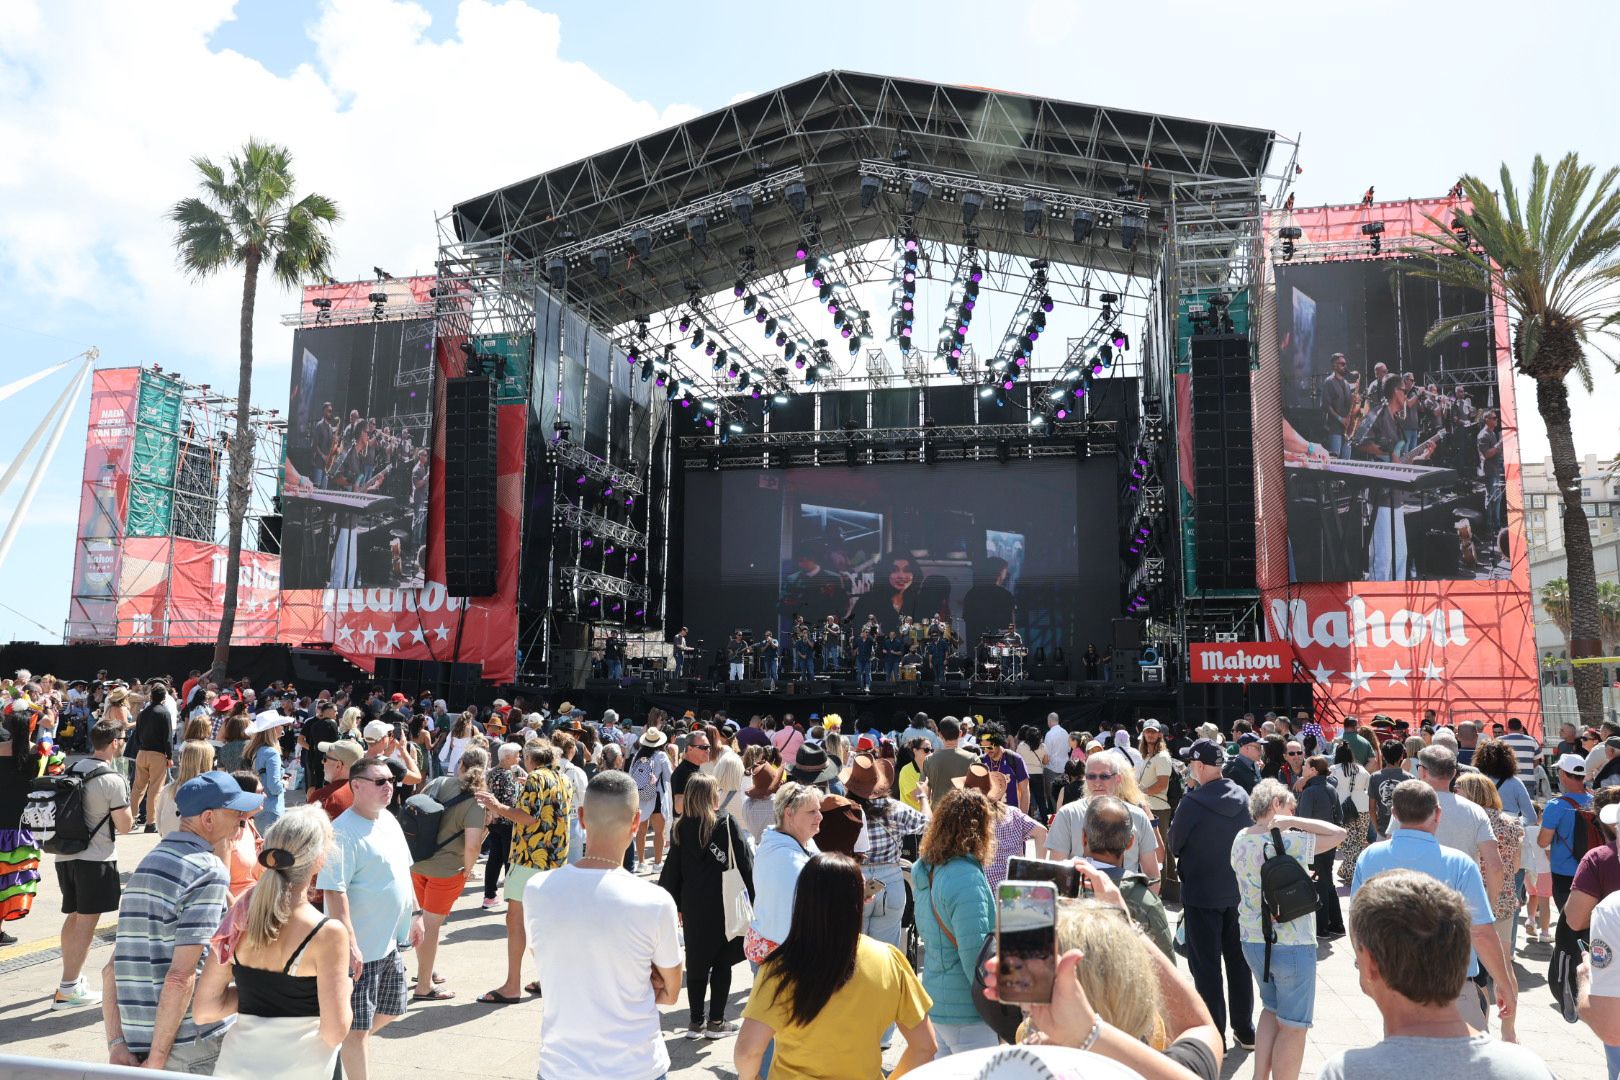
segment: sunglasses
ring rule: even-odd
[[[351,783],[370,783],[380,787],[388,787],[394,785],[394,780],[391,776],[386,778],[368,777],[351,777]]]
[[[688,748],[691,749],[706,750],[710,749],[710,744],[706,743],[688,743]]]
[[[1305,756],[1303,751],[1287,751],[1285,756]]]
[[[1112,773],[1103,773],[1101,774],[1088,772],[1084,774],[1086,780],[1093,781],[1105,781],[1113,779],[1116,774]]]

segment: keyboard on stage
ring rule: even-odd
[[[1367,486],[1393,488],[1405,491],[1424,491],[1455,484],[1459,478],[1455,470],[1424,465],[1387,462],[1334,459],[1326,462],[1289,461],[1284,464],[1287,476],[1309,476],[1338,479]]]
[[[395,501],[392,496],[339,489],[325,489],[315,488],[303,489],[287,488],[284,492],[284,497],[289,500],[315,503],[332,508],[361,512],[373,511],[385,504],[391,504]]]

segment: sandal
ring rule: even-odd
[[[444,1001],[453,999],[456,995],[453,991],[443,990],[435,987],[426,994],[412,993],[412,1000],[417,1001]]]
[[[541,996],[541,988],[540,984],[537,980],[527,984],[524,988],[524,992],[536,996]]]
[[[443,986],[446,982],[447,978],[434,971],[431,981],[434,986]],[[413,987],[418,984],[419,979],[413,978],[410,983]]]
[[[476,999],[477,1002],[486,1004],[505,1005],[520,1003],[522,999],[518,997],[508,997],[502,994],[497,990],[492,990],[482,995]]]

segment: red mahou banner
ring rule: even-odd
[[[1223,642],[1219,643],[1190,643],[1190,680],[1197,683],[1284,683],[1292,681],[1293,658],[1285,645],[1277,642]]]

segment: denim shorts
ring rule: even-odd
[[[1264,981],[1266,945],[1260,942],[1242,941],[1242,950],[1259,987],[1262,1007],[1276,1015],[1280,1023],[1291,1027],[1308,1028],[1312,1026],[1316,988],[1317,947],[1313,944],[1272,945],[1270,969],[1272,979]]]

